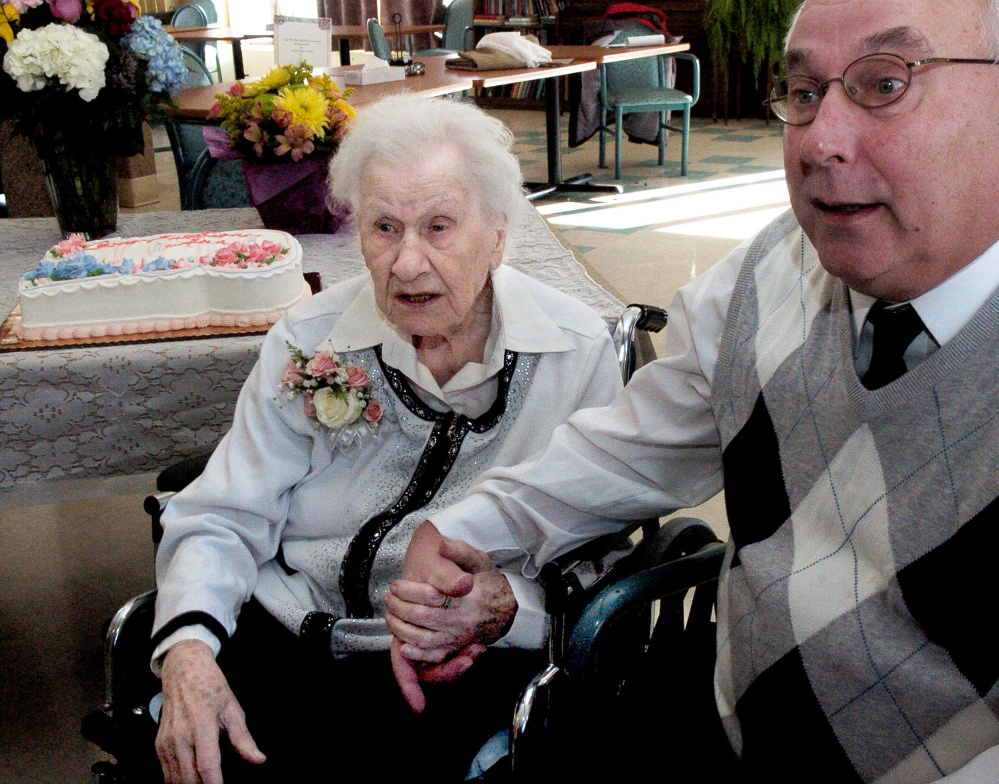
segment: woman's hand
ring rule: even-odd
[[[164,700],[156,746],[166,784],[222,784],[221,759],[219,735],[223,730],[239,754],[251,763],[261,764],[267,759],[256,745],[247,728],[244,714],[219,667],[209,646],[197,640],[187,640],[170,647],[163,662],[162,681]]]
[[[469,668],[476,657],[508,631],[517,610],[517,603],[507,580],[485,553],[462,542],[444,539],[428,521],[414,534],[404,565],[402,579],[393,583],[386,599],[386,620],[394,636],[392,651],[393,666],[404,695],[414,710],[420,711],[425,703],[419,681],[438,682],[452,680]]]

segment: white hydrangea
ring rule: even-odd
[[[20,91],[29,92],[43,89],[54,76],[69,90],[78,89],[83,100],[91,102],[105,85],[105,67],[109,57],[108,47],[95,36],[71,25],[51,24],[40,29],[23,29],[10,45],[3,61],[3,69],[16,80]]]

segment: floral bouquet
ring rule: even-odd
[[[323,352],[309,358],[298,348],[288,343],[291,358],[286,367],[279,391],[285,391],[289,400],[304,396],[305,414],[329,428],[336,445],[350,446],[367,432],[373,434],[385,414],[383,405],[371,392],[371,380],[363,366],[341,363],[340,356],[331,352]]]
[[[64,235],[77,231],[96,238],[114,231],[117,221],[117,183],[119,158],[135,155],[143,151],[142,122],[160,117],[172,102],[170,91],[180,86],[187,73],[177,44],[153,17],[140,16],[137,2],[129,0],[59,0],[0,0],[0,119],[14,119],[14,131],[31,139],[41,159],[55,212]]]
[[[224,160],[242,160],[252,201],[267,228],[278,228],[294,233],[333,233],[346,215],[333,215],[326,209],[325,185],[329,161],[347,132],[354,110],[346,100],[354,91],[349,88],[341,93],[328,75],[312,75],[311,67],[303,63],[297,66],[278,66],[257,81],[236,83],[226,93],[218,94],[210,116],[221,120],[221,128],[205,128],[205,138],[212,156]]]
[[[18,131],[34,140],[42,155],[62,152],[130,156],[143,151],[141,123],[149,119],[158,119],[172,102],[170,91],[180,86],[187,73],[177,44],[154,18],[139,15],[138,3],[125,0],[59,0],[0,0],[0,55],[4,64],[0,73],[0,115],[15,118]]]

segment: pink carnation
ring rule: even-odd
[[[313,394],[309,394],[305,396],[304,403],[304,412],[307,417],[317,418],[317,410],[313,401]]]
[[[218,250],[215,255],[215,262],[219,265],[233,265],[237,260],[237,254],[231,245]]]
[[[261,246],[268,256],[275,256],[280,255],[283,249],[281,244],[267,240],[262,240]]]
[[[74,255],[80,251],[85,243],[85,239],[82,235],[73,233],[66,239],[57,244],[54,248],[55,253],[60,256],[69,256]]]
[[[372,383],[364,368],[357,366],[351,366],[347,368],[347,383],[351,390],[360,391],[368,388]]]
[[[338,364],[331,354],[324,352],[316,355],[307,363],[305,370],[310,376],[317,377],[336,372],[338,368]]]
[[[293,361],[289,361],[285,369],[282,380],[282,385],[293,387],[298,385],[305,379],[301,368]]]
[[[378,400],[373,400],[368,404],[363,413],[363,416],[365,420],[373,424],[377,424],[382,419],[384,412],[382,404]]]
[[[22,14],[26,13],[31,8],[39,7],[45,0],[10,0],[10,2],[19,13]]]

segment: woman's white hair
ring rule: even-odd
[[[356,212],[359,207],[365,172],[375,165],[386,165],[399,171],[408,170],[421,163],[447,155],[456,176],[480,210],[483,218],[514,228],[525,204],[522,176],[518,159],[510,152],[514,136],[504,124],[472,105],[448,100],[431,99],[404,93],[386,98],[360,109],[332,161],[328,183],[329,200],[333,203],[349,204]]]
[[[999,0],[979,0],[982,4],[982,42],[985,56],[999,60]],[[789,40],[799,18],[805,2],[803,0],[792,17],[785,40],[785,52],[787,51]],[[940,56],[957,56],[943,52]]]

